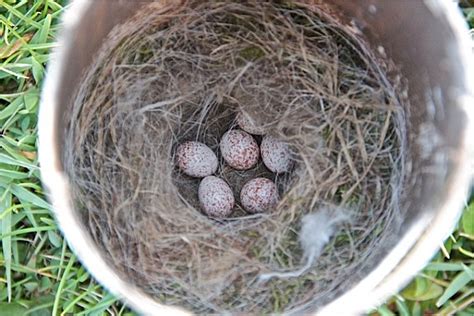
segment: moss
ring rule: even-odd
[[[254,61],[264,56],[265,56],[265,52],[260,48],[255,46],[251,46],[246,48],[245,48],[240,51],[239,56],[248,61]]]

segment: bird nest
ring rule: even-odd
[[[308,1],[187,1],[179,3],[152,3],[129,20],[113,29],[86,74],[73,102],[63,156],[71,183],[75,207],[107,261],[130,282],[164,304],[183,307],[197,313],[254,313],[311,311],[332,300],[364,277],[377,262],[377,256],[394,245],[391,235],[399,229],[402,210],[400,199],[405,159],[405,140],[403,87],[389,61],[378,57],[353,27],[342,24],[323,7]],[[289,145],[295,161],[293,171],[279,176],[270,173],[261,162],[252,170],[236,171],[226,165],[219,153],[219,140],[226,131],[236,126],[236,116],[240,113],[253,119],[256,125]],[[217,154],[221,164],[216,174],[227,181],[235,191],[236,205],[230,217],[222,219],[209,218],[201,211],[197,198],[199,179],[186,176],[175,165],[175,153],[177,145],[190,140],[204,142]],[[309,269],[297,277],[261,279],[262,274],[278,271],[294,271],[304,265],[304,242],[300,235],[302,217],[331,209],[327,216],[344,213],[345,217]],[[237,193],[247,180],[257,176],[269,177],[276,182],[281,197],[277,208],[265,213],[247,214],[240,205]]]

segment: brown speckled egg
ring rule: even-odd
[[[248,212],[253,213],[257,213],[269,211],[275,207],[278,203],[279,197],[277,188],[274,182],[266,178],[256,178],[247,182],[243,187],[240,194],[241,204]]]
[[[251,134],[256,135],[261,135],[265,134],[265,132],[263,127],[258,125],[252,118],[247,115],[240,113],[237,116],[237,123],[240,128],[245,131]]]
[[[239,170],[246,170],[252,168],[257,164],[259,157],[259,148],[257,143],[251,135],[241,130],[230,130],[223,135],[220,144],[220,150],[225,161],[233,168]]]
[[[210,217],[223,218],[230,215],[234,206],[235,201],[232,190],[224,180],[214,176],[208,176],[202,180],[199,186],[198,193],[199,200],[203,211]]]
[[[217,158],[215,154],[209,147],[202,143],[194,141],[188,141],[178,146],[177,153],[176,152],[177,159],[177,163],[180,169],[186,174],[193,177],[204,177],[212,174],[216,171],[218,166],[218,162]]]
[[[263,138],[260,148],[261,150],[262,159],[266,167],[271,171],[277,173],[282,173],[290,171],[290,170],[293,165],[293,161],[291,157],[291,153],[288,144],[284,142],[280,141],[274,137],[268,135]]]

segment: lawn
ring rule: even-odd
[[[37,157],[37,118],[40,90],[50,50],[54,48],[59,24],[59,17],[65,5],[65,0],[0,0],[0,233],[1,237],[0,252],[0,315],[134,315],[127,308],[95,282],[77,260],[60,234],[51,213],[39,180],[40,176]],[[424,315],[439,314],[474,315],[474,203],[473,198],[465,209],[463,217],[457,227],[428,266],[416,277],[410,285],[387,303],[374,311],[373,315]],[[474,28],[474,8],[471,1],[466,1],[463,10],[471,28]]]

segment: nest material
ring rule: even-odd
[[[404,147],[403,102],[399,99],[401,84],[388,77],[390,63],[378,60],[352,28],[341,24],[322,8],[307,1],[270,2],[191,1],[167,6],[155,2],[128,22],[114,29],[87,73],[74,101],[64,152],[65,162],[71,181],[76,209],[80,211],[91,234],[109,262],[129,280],[163,303],[185,307],[197,313],[218,312],[246,313],[306,311],[326,303],[361,279],[376,262],[375,257],[393,244],[390,236],[400,225],[400,187],[403,182]],[[206,143],[218,154],[218,144],[222,133],[235,126],[236,113],[245,113],[271,134],[289,143],[297,164],[291,174],[275,177],[261,163],[251,171],[234,171],[222,162],[218,174],[232,185],[237,194],[246,179],[259,175],[274,178],[283,197],[276,210],[266,214],[248,215],[237,205],[231,218],[217,221],[203,215],[197,202],[198,179],[189,178],[178,171],[173,160],[176,146],[186,140],[196,140]],[[298,239],[301,217],[325,205],[336,205],[349,211],[352,221],[329,244],[313,268],[301,278],[255,283],[259,273],[300,268],[302,255]]]

